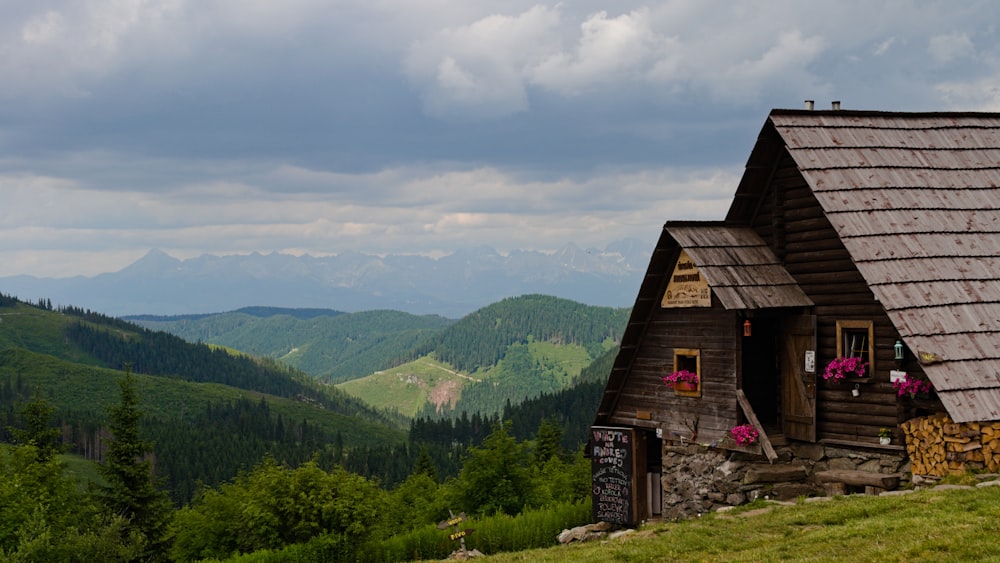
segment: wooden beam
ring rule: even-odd
[[[855,486],[872,486],[890,490],[896,489],[899,485],[901,474],[885,474],[855,470],[830,470],[824,471],[816,472],[815,477],[820,483],[830,483],[837,482]]]
[[[737,389],[736,394],[738,402],[743,412],[747,419],[758,431],[762,448],[769,462],[773,463],[778,457],[767,435],[755,414],[753,409],[744,393],[742,389]]]

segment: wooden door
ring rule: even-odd
[[[816,317],[809,315],[783,318],[781,326],[781,348],[782,408],[781,415],[783,432],[787,438],[811,442],[816,442],[816,371],[807,372],[805,368],[806,351],[816,351]]]

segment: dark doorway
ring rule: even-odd
[[[742,389],[761,424],[765,427],[765,431],[772,432],[779,429],[780,375],[777,341],[779,333],[779,326],[777,320],[772,318],[756,317],[751,320],[751,336],[742,336]]]

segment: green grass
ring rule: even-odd
[[[445,386],[451,386],[457,397],[469,376],[465,374],[456,374],[452,367],[435,359],[431,354],[402,365],[361,378],[338,384],[337,387],[377,408],[395,408],[403,415],[411,417],[415,416],[429,400],[433,390]]]
[[[66,340],[64,331],[71,318],[60,313],[41,309],[20,303],[14,306],[0,307],[0,350],[8,348],[23,348],[77,363],[89,365],[100,365],[97,359],[81,351]]]
[[[527,561],[538,562],[572,561],[596,563],[682,561],[808,561],[812,562],[855,561],[899,562],[932,561],[1000,561],[1000,486],[966,490],[928,490],[897,497],[838,497],[828,501],[767,508],[706,515],[702,518],[676,523],[644,525],[637,532],[618,539],[493,555],[485,560],[501,562]]]
[[[435,390],[449,389],[452,396],[457,400],[463,387],[474,380],[503,376],[502,366],[473,374],[457,373],[452,366],[437,360],[430,354],[408,363],[361,378],[337,384],[338,388],[374,407],[395,409],[401,414],[412,418],[421,411]],[[528,345],[529,353],[542,368],[545,379],[553,379],[562,388],[568,387],[586,366],[592,361],[584,347],[577,345],[558,345],[551,342],[532,341]]]

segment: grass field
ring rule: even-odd
[[[866,496],[835,497],[823,502],[800,502],[790,506],[757,503],[726,513],[713,513],[697,519],[675,523],[655,523],[644,525],[635,532],[617,539],[495,555],[484,560],[500,562],[547,562],[564,561],[606,563],[616,562],[719,561],[902,562],[1000,561],[1000,486],[955,490],[939,487],[906,495],[882,497]]]

